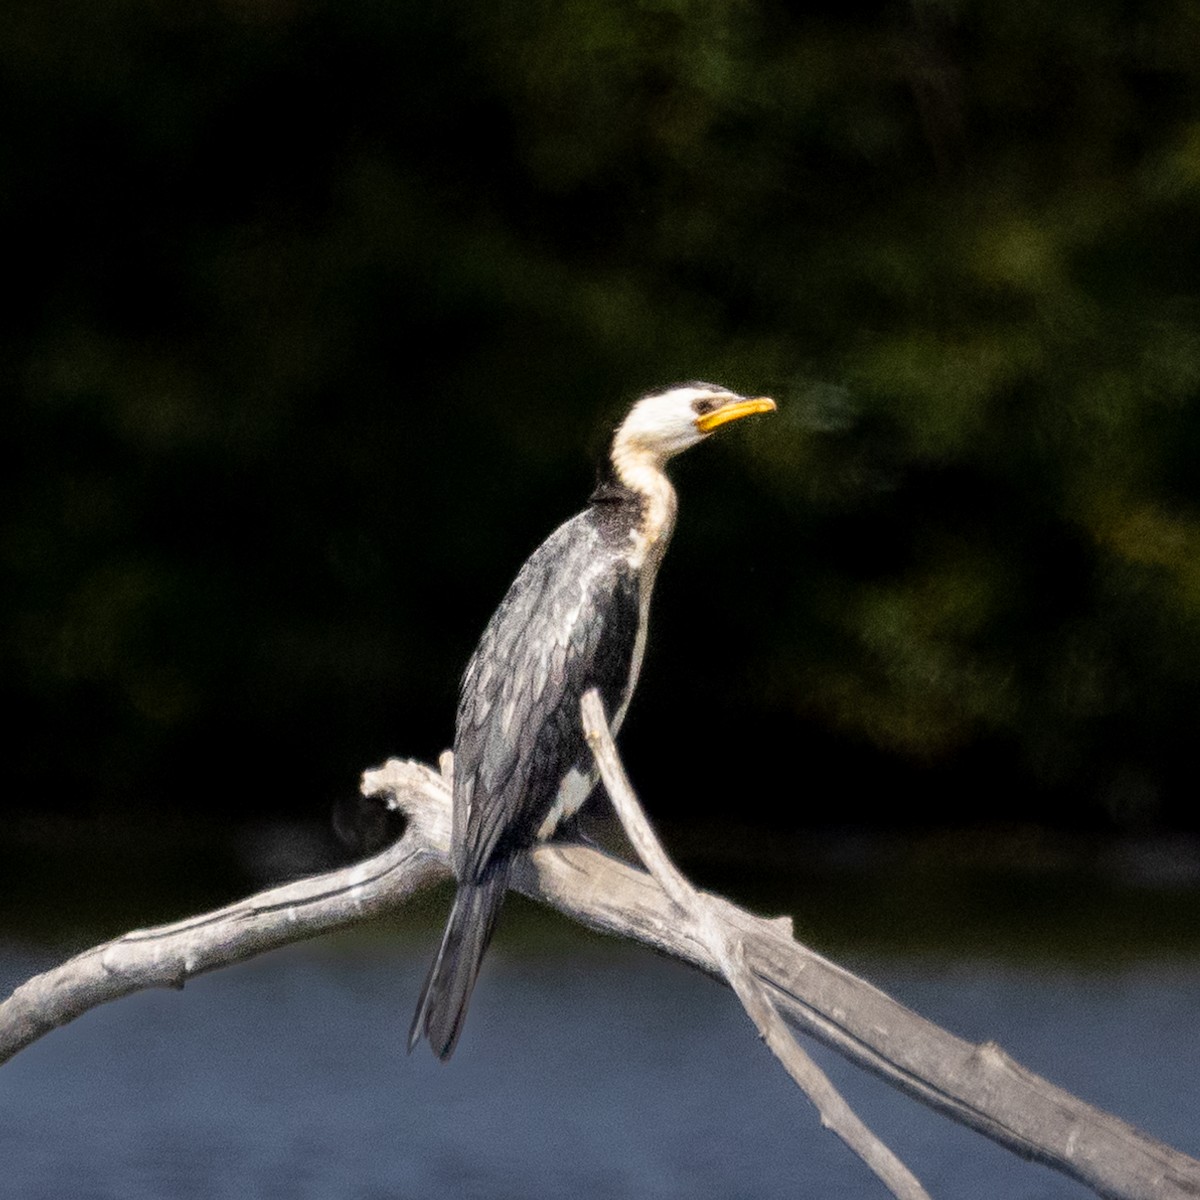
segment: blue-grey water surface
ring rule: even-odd
[[[443,1067],[423,1047],[408,1058],[403,1045],[426,951],[362,940],[308,944],[194,981],[184,992],[145,992],[103,1007],[36,1043],[0,1070],[0,1194],[30,1200],[316,1198],[539,1197],[882,1197],[887,1193],[820,1123],[762,1046],[729,992],[686,969],[632,948],[587,943],[569,953],[533,957],[497,949],[489,960],[458,1053]],[[968,963],[945,968],[866,960],[853,965],[908,1005],[969,1039],[995,1039],[1024,1064],[1192,1154],[1200,1151],[1200,966],[1143,964],[1108,973]],[[820,1049],[817,1055],[865,1118],[911,1166],[935,1197],[1082,1198],[1088,1190],[954,1125]],[[9,947],[0,958],[3,990],[52,960]]]

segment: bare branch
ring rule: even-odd
[[[741,937],[727,929],[715,911],[672,862],[654,832],[630,784],[609,729],[599,692],[592,688],[582,697],[581,712],[584,731],[611,801],[638,856],[721,966],[722,975],[737,996],[767,1045],[816,1108],[823,1125],[839,1136],[899,1200],[930,1200],[927,1192],[905,1164],[868,1128],[789,1031],[766,990],[746,965]]]
[[[1196,1200],[1200,1195],[1200,1163],[1027,1071],[992,1043],[977,1046],[955,1037],[793,939],[789,920],[760,918],[706,893],[716,918],[743,943],[746,964],[788,1021],[923,1102],[1015,1151],[1078,1178],[1102,1196],[1130,1200]],[[394,760],[363,776],[365,794],[385,794],[410,817],[404,837],[386,852],[354,866],[277,888],[212,913],[154,929],[134,932],[83,953],[21,986],[0,1005],[0,1063],[50,1030],[101,1004],[146,987],[179,986],[194,975],[400,907],[413,893],[448,875],[451,795],[445,776],[419,764]],[[721,978],[721,966],[696,932],[679,924],[674,903],[648,874],[583,846],[541,846],[518,864],[513,886],[591,927],[646,944]]]
[[[301,940],[353,924],[399,907],[413,894],[445,877],[449,836],[449,814],[445,784],[437,773],[418,763],[393,760],[388,765],[388,787],[407,800],[411,819],[403,838],[381,854],[339,871],[303,879],[259,894],[216,911],[151,929],[136,930],[86,951],[19,986],[0,1006],[0,1064],[45,1034],[97,1006],[137,991],[158,987],[182,988],[190,978]]]

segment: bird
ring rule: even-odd
[[[586,509],[557,528],[525,562],[485,629],[462,677],[455,725],[451,860],[457,888],[439,949],[423,985],[407,1042],[410,1054],[424,1035],[438,1059],[448,1060],[457,1045],[481,963],[496,926],[516,856],[533,845],[565,833],[599,778],[581,727],[580,699],[591,687],[599,690],[614,736],[621,725],[637,681],[646,646],[648,611],[655,578],[675,523],[678,498],[663,468],[668,460],[734,420],[776,409],[772,398],[744,396],[712,383],[692,382],[647,393],[636,402],[616,430]]]

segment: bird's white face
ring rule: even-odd
[[[636,403],[618,431],[618,439],[629,446],[634,446],[664,460],[699,442],[720,425],[747,415],[774,410],[774,402],[766,398],[747,398],[713,384],[695,383],[675,387],[645,396]]]

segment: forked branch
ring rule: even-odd
[[[657,838],[629,782],[613,740],[598,692],[593,688],[582,697],[581,712],[585,734],[612,804],[639,858],[677,909],[680,918],[708,948],[727,983],[738,997],[764,1041],[818,1111],[822,1124],[837,1134],[880,1179],[898,1200],[929,1200],[928,1194],[910,1170],[862,1121],[787,1028],[766,989],[746,964],[742,938],[722,922],[717,908],[678,871]]]
[[[787,1021],[918,1099],[1026,1157],[1036,1159],[1082,1181],[1102,1196],[1134,1200],[1196,1200],[1200,1195],[1200,1163],[1027,1071],[992,1043],[976,1046],[955,1037],[793,939],[790,921],[759,918],[707,893],[704,902],[731,942],[740,942],[746,966]],[[135,931],[91,949],[23,984],[0,1005],[0,1063],[49,1031],[101,1004],[147,987],[182,987],[190,978],[281,946],[397,910],[415,893],[449,875],[450,803],[448,755],[441,774],[419,763],[393,760],[363,776],[363,793],[384,795],[410,818],[404,836],[381,854],[352,866],[275,888],[222,909],[158,928]],[[646,944],[723,979],[723,970],[703,936],[679,919],[676,904],[655,880],[642,871],[583,846],[551,845],[537,848],[519,863],[512,882],[519,890],[594,928]]]

